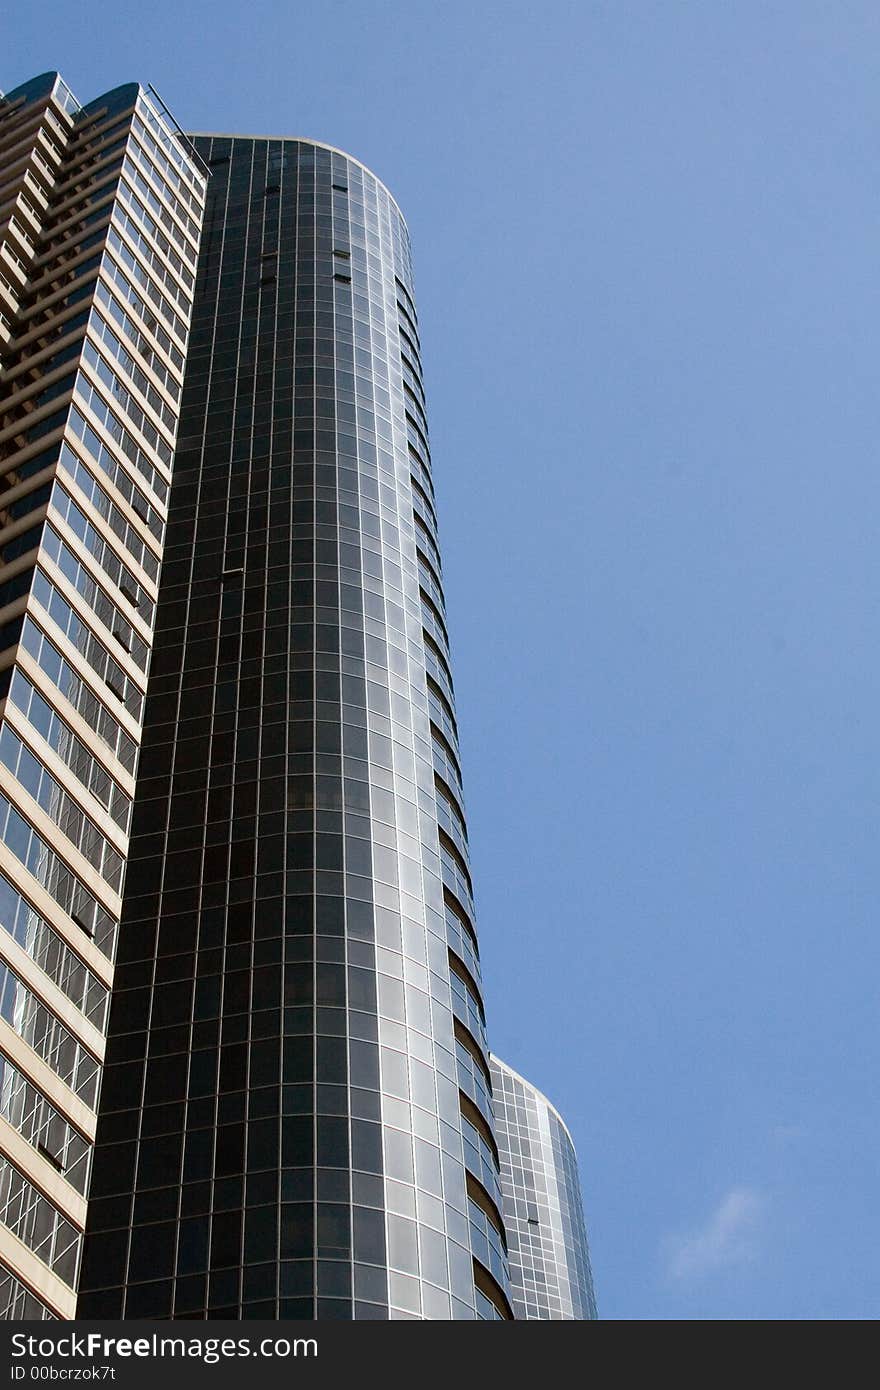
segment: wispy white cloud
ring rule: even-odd
[[[750,1188],[738,1187],[727,1192],[703,1226],[687,1235],[672,1238],[667,1243],[668,1275],[677,1280],[697,1278],[720,1268],[754,1259],[757,1249],[757,1239],[765,1203],[760,1194]]]

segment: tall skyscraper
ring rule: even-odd
[[[198,160],[155,94],[129,84],[81,107],[56,73],[26,82],[0,102],[0,898],[0,1317],[44,1318],[73,1316],[132,801],[205,186]]]
[[[392,195],[357,159],[307,140],[183,135],[154,90],[127,84],[82,108],[54,72],[0,100],[0,1318],[492,1319],[595,1316],[573,1153],[553,1109],[531,1087],[526,1131],[516,1139],[523,1082],[497,1063],[494,1114],[408,232]],[[504,1216],[514,1232],[512,1289]],[[543,1225],[530,1249],[533,1204]]]
[[[491,1059],[494,1115],[502,1168],[503,1212],[508,1246],[513,1305],[516,1319],[563,1320],[596,1320],[597,1314],[575,1148],[564,1120],[544,1095],[494,1055]]]
[[[116,972],[79,1310],[86,1317],[509,1319],[511,1311],[478,954],[408,234],[394,198],[355,158],[305,140],[198,136],[193,140],[210,173]]]

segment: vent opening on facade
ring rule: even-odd
[[[94,937],[94,929],[92,925],[85,920],[75,911],[70,914],[73,922],[84,932],[90,937]]]
[[[38,1141],[36,1147],[38,1151],[57,1171],[64,1172],[64,1164],[60,1157],[45,1145],[42,1141]]]

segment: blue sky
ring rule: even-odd
[[[614,1319],[875,1318],[880,1312],[877,1265],[877,1040],[878,578],[878,61],[880,10],[868,3],[651,0],[358,3],[192,2],[143,5],[44,1],[6,16],[2,86],[57,66],[83,101],[126,79],[153,82],[186,128],[311,136],[345,148],[373,168],[399,198],[412,230],[488,1001],[494,1048],[560,1105],[578,1143],[601,1316]]]

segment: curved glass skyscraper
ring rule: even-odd
[[[134,813],[78,1312],[84,1318],[508,1318],[512,1316],[467,843],[408,236],[394,199],[362,164],[326,146],[295,140],[197,136],[193,142],[210,171]]]
[[[516,1319],[543,1320],[595,1320],[597,1313],[575,1148],[564,1120],[544,1095],[506,1064],[493,1055],[491,1065],[496,1133],[501,1156],[504,1218],[508,1243],[513,1301]]]

